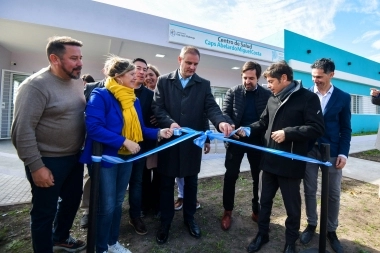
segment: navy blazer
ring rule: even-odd
[[[86,121],[87,135],[84,150],[80,159],[81,163],[91,164],[92,146],[93,140],[103,144],[103,155],[117,156],[119,150],[126,138],[121,134],[124,123],[121,107],[119,101],[105,88],[95,88],[92,92],[86,108]],[[159,129],[157,128],[146,128],[144,122],[142,115],[140,103],[138,99],[135,100],[134,106],[138,115],[144,138],[156,140]],[[102,167],[111,167],[112,164],[102,161]]]
[[[351,130],[351,112],[350,108],[351,104],[351,98],[349,94],[345,92],[334,86],[334,88],[330,98],[325,108],[324,114],[325,132],[323,136],[317,139],[319,144],[324,143],[330,144],[330,157],[336,157],[340,154],[345,155],[347,158],[348,156],[350,145],[352,128]],[[308,89],[314,93],[314,86]],[[313,146],[315,142],[309,144]]]

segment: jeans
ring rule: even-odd
[[[145,167],[146,159],[147,158],[141,158],[141,159],[134,161],[132,167],[132,172],[130,177],[129,190],[129,206],[130,204],[129,214],[131,219],[139,218],[141,214],[142,192],[142,185],[143,171]]]
[[[97,229],[96,252],[103,252],[109,250],[107,245],[113,245],[118,241],[120,224],[122,211],[122,206],[132,170],[132,163],[122,163],[120,164],[116,164],[109,168],[101,167],[99,175],[99,203],[97,217]],[[131,156],[119,155],[119,157],[125,160]]]
[[[342,169],[336,169],[335,165],[337,157],[331,157],[329,161],[333,164],[328,168],[329,174],[329,187],[328,210],[328,216],[327,231],[331,232],[336,230],[338,226],[338,220],[340,204],[341,181],[342,179]],[[305,174],[305,178],[303,179],[305,196],[305,200],[307,219],[308,224],[316,226],[318,222],[317,203],[316,194],[318,186],[318,177],[319,165],[317,164],[307,163]],[[321,155],[316,146],[308,153],[308,157],[316,159],[321,160]]]
[[[31,231],[33,251],[37,253],[53,253],[53,242],[60,242],[68,239],[73,222],[81,200],[83,180],[83,164],[79,163],[79,154],[62,157],[42,157],[42,160],[47,168],[50,170],[54,178],[54,186],[46,188],[37,187],[34,183],[28,167],[25,167],[27,178],[31,184],[32,200],[33,205],[30,213],[31,217]],[[60,197],[61,201],[57,202]]]

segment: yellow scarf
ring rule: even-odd
[[[127,139],[135,142],[139,142],[143,141],[141,126],[139,120],[138,115],[134,106],[134,102],[136,99],[133,89],[118,84],[114,78],[107,78],[105,85],[106,89],[110,91],[120,103],[122,108],[122,113],[124,121],[122,132],[122,136],[126,137]],[[125,155],[131,154],[132,153],[123,146],[118,153]]]

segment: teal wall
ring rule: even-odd
[[[337,70],[372,79],[379,80],[380,78],[380,63],[375,62],[362,57],[340,49],[311,39],[289,31],[285,29],[284,34],[284,56],[286,61],[293,60],[311,64],[316,60],[322,58],[331,58],[334,62]],[[351,124],[353,133],[372,131],[377,131],[380,120],[380,115],[368,115],[352,114]],[[351,94],[358,95],[369,96],[370,89],[368,88],[373,87],[366,84],[359,83],[336,79],[332,79],[332,83],[337,87]],[[311,74],[297,71],[294,71],[294,79],[298,80],[302,80],[303,85],[308,88],[313,86]],[[311,54],[307,54],[307,50],[311,50]],[[346,64],[351,61],[351,65]]]

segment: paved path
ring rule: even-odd
[[[31,202],[30,186],[25,176],[23,164],[18,158],[15,150],[10,140],[0,140],[0,206]],[[375,184],[380,185],[380,164],[376,162],[368,161],[350,157],[343,171],[344,176]],[[202,160],[199,178],[223,175],[225,171],[224,163],[225,151],[223,143],[211,143],[211,150],[210,154],[204,155]],[[351,143],[351,148],[350,153],[358,152],[373,149],[375,148],[376,135],[363,136],[353,137]],[[241,167],[241,171],[249,171],[249,162],[244,158]]]

